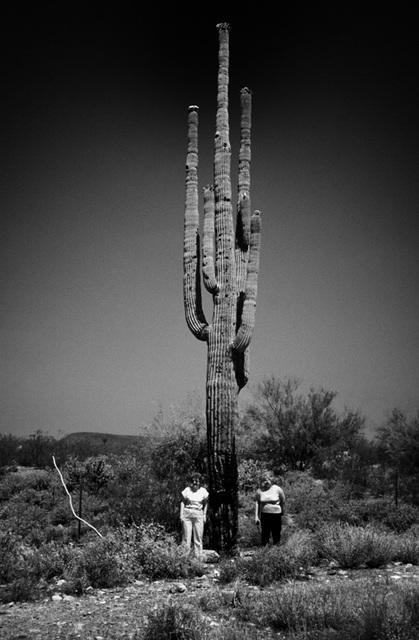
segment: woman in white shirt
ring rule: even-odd
[[[204,525],[206,518],[209,493],[201,484],[201,478],[199,474],[193,474],[190,479],[189,484],[182,492],[181,496],[180,513],[180,518],[182,525],[182,542],[188,549],[191,545],[192,537],[195,555],[200,558],[202,551],[202,545]]]
[[[282,518],[284,514],[285,502],[285,496],[282,488],[273,483],[272,479],[269,475],[265,475],[261,478],[260,487],[255,494],[255,523],[261,525],[261,543],[263,546],[268,544],[272,534],[273,544],[276,545],[280,543],[282,524]]]

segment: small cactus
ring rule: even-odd
[[[184,306],[187,325],[196,338],[208,344],[206,394],[206,410],[212,546],[219,550],[234,552],[237,545],[238,523],[238,487],[235,430],[238,420],[238,392],[248,381],[248,350],[254,328],[259,264],[261,219],[259,210],[251,214],[250,190],[251,130],[251,92],[245,87],[241,92],[241,135],[239,159],[236,228],[234,228],[230,170],[231,162],[228,103],[229,65],[229,25],[224,23],[217,25],[219,33],[219,61],[217,107],[214,157],[214,184],[204,187],[203,243],[201,248],[199,224],[198,169],[198,106],[189,106],[188,125],[188,147],[186,165],[186,196],[184,226]],[[200,268],[204,285],[213,298],[213,315],[211,324],[207,322],[202,308]]]

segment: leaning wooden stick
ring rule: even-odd
[[[102,538],[103,537],[101,533],[92,525],[83,519],[78,516],[75,512],[72,501],[71,495],[68,490],[65,483],[64,479],[56,463],[56,461],[54,455],[52,457],[54,465],[60,477],[63,486],[69,498],[70,507],[73,514],[75,518],[82,522],[91,528],[96,532],[98,536]]]

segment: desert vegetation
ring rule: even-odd
[[[387,420],[370,439],[365,437],[365,420],[357,413],[337,413],[333,406],[335,394],[323,389],[300,394],[298,380],[271,378],[264,380],[255,391],[254,401],[243,410],[237,435],[239,472],[239,556],[220,556],[213,588],[180,608],[167,601],[149,615],[140,638],[247,638],[270,637],[267,632],[294,639],[312,638],[415,639],[419,631],[419,580],[393,581],[375,573],[379,568],[393,566],[415,567],[419,565],[419,417],[409,417],[399,409],[391,411]],[[200,579],[208,569],[180,546],[179,496],[189,472],[195,469],[207,477],[205,414],[198,398],[190,397],[181,406],[158,412],[152,424],[140,437],[123,439],[94,435],[79,440],[73,435],[59,440],[39,431],[27,438],[0,435],[0,595],[2,603],[49,600],[60,584],[61,592],[78,598],[92,589],[107,589],[130,584],[137,580],[160,581]],[[253,521],[253,497],[261,471],[273,473],[286,493],[288,514],[280,547],[259,547],[259,531]],[[101,537],[71,514],[69,501],[53,462],[53,455],[63,475],[77,514],[96,528]],[[357,580],[319,581],[311,579],[320,572],[356,574]],[[219,626],[207,625],[208,612],[221,617]],[[211,532],[208,524],[204,546],[208,547]],[[223,590],[233,594],[226,606]],[[230,607],[227,622],[220,623]]]

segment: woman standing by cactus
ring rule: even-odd
[[[195,554],[199,559],[202,555],[203,541],[203,532],[206,519],[208,500],[209,495],[207,489],[201,485],[201,478],[199,474],[192,474],[188,486],[183,490],[181,495],[180,518],[182,525],[182,543],[189,548],[193,538],[193,546]]]
[[[269,475],[265,475],[261,478],[260,487],[255,494],[255,523],[261,526],[261,544],[264,546],[268,544],[272,534],[273,545],[280,544],[282,525],[282,518],[284,514],[285,502],[285,495],[281,487],[273,483],[272,479]]]

